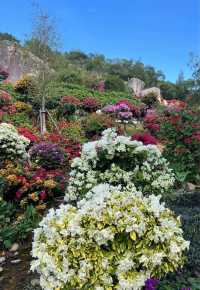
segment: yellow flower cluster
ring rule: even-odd
[[[22,111],[30,112],[32,110],[32,106],[31,105],[24,102],[18,101],[16,102],[14,103],[16,104],[14,104],[16,108],[16,110],[21,112]]]
[[[51,189],[55,188],[57,184],[54,180],[50,179],[49,180],[45,180],[44,183],[44,187]]]
[[[4,164],[3,168],[1,169],[0,170],[0,177],[4,177],[8,182],[11,186],[11,184],[15,184],[16,185],[18,183],[17,174],[19,174],[20,170],[19,166],[16,166],[13,162],[9,161],[6,161]]]

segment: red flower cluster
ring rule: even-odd
[[[150,131],[152,133],[158,132],[160,129],[159,119],[155,111],[156,110],[148,110],[146,115],[144,119],[144,127]]]
[[[167,107],[178,111],[186,108],[187,107],[187,103],[183,101],[175,99],[171,99],[173,100],[166,100],[166,105]]]
[[[151,135],[147,133],[141,134],[138,133],[134,134],[131,138],[131,140],[135,140],[143,142],[143,144],[147,145],[150,144],[156,145],[158,142],[156,138]]]
[[[83,99],[82,104],[83,109],[85,109],[87,111],[92,112],[96,111],[99,107],[100,105],[96,98],[92,97],[87,97]]]
[[[39,142],[39,137],[32,133],[32,131],[28,128],[24,127],[21,127],[17,128],[18,133],[22,135],[28,139],[32,142]]]
[[[61,104],[71,104],[76,106],[80,106],[81,105],[81,101],[77,98],[73,96],[63,96],[61,99]]]

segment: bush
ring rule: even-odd
[[[68,122],[62,121],[59,123],[59,127],[61,134],[64,137],[74,142],[84,143],[86,139],[84,133],[83,129],[81,125],[81,122],[77,121],[73,122]]]
[[[73,117],[71,116],[75,114],[76,110],[76,106],[73,104],[66,103],[62,104],[60,107],[59,105],[58,112],[58,118],[62,118],[62,117],[68,120],[70,120],[71,117]]]
[[[22,95],[28,96],[29,95],[35,95],[36,91],[36,85],[32,78],[28,76],[24,75],[26,76],[24,76],[19,80],[15,83],[14,88],[15,92],[20,93]]]
[[[149,94],[145,96],[142,98],[142,102],[144,103],[150,108],[157,103],[158,103],[157,97],[158,96],[153,93],[149,93]]]
[[[139,133],[135,133],[137,134],[132,135],[131,140],[135,140],[140,141],[145,145],[150,145],[148,144],[156,145],[158,142],[155,137],[154,137],[151,135],[147,133],[142,133],[144,134]]]
[[[24,112],[19,112],[21,113],[17,113],[9,115],[4,115],[3,117],[3,121],[5,122],[9,122],[13,124],[14,126],[18,127],[22,125],[22,123],[24,127],[27,127],[31,129],[32,127],[33,122],[32,121],[28,115]]]
[[[39,272],[41,276],[41,286],[45,289],[134,289],[142,289],[147,279],[151,277],[161,277],[183,265],[184,261],[183,253],[188,247],[190,243],[183,239],[179,219],[159,201],[160,198],[154,195],[144,198],[134,191],[121,191],[116,188],[111,188],[106,184],[98,186],[88,193],[87,198],[79,203],[78,209],[69,205],[63,205],[56,211],[52,209],[40,224],[39,228],[35,230],[32,254],[36,260],[32,262],[31,269]]]
[[[40,142],[40,143],[33,145],[29,151],[30,157],[33,162],[43,167],[44,168],[51,169],[55,169],[63,166],[65,162],[65,158],[63,150],[56,144],[51,143],[47,142]]]
[[[163,153],[166,157],[170,163],[176,174],[176,177],[179,182],[189,181],[192,182],[198,182],[200,179],[200,171],[199,167],[200,163],[200,119],[198,115],[194,112],[187,110],[181,110],[179,111],[168,111],[166,116],[161,124],[161,128],[158,135],[166,144],[165,149]]]
[[[113,185],[120,185],[125,188],[127,188],[133,184],[144,193],[149,194],[153,192],[158,193],[163,193],[168,192],[174,181],[174,176],[166,160],[161,155],[161,153],[155,145],[149,145],[145,146],[142,142],[135,141],[131,141],[131,138],[123,136],[118,136],[114,129],[108,129],[103,132],[101,140],[84,144],[80,158],[75,158],[72,163],[72,170],[70,174],[69,185],[66,194],[66,200],[74,200],[82,198],[88,190],[97,184],[107,182]]]
[[[108,128],[113,127],[114,121],[110,118],[107,116],[103,114],[101,114],[93,113],[86,117],[84,124],[84,126],[86,137],[90,138],[95,136],[99,136],[102,132],[104,130]]]
[[[24,112],[28,113],[32,111],[32,107],[31,105],[24,102],[18,101],[13,105],[15,105],[17,112]]]
[[[125,85],[123,80],[122,80],[117,76],[108,76],[105,81],[105,88],[106,90],[117,91],[121,91],[119,92],[125,91]]]
[[[0,106],[1,110],[4,106],[7,106],[11,104],[12,98],[10,94],[5,91],[0,90]]]
[[[11,125],[6,123],[1,123],[0,126],[0,162],[1,162],[7,159],[10,160],[19,160],[27,158],[26,149],[30,142],[28,139],[21,135],[20,136],[14,126]]]
[[[100,106],[100,104],[95,98],[91,97],[87,97],[83,99],[82,103],[82,107],[85,111],[90,112],[95,112]]]
[[[6,202],[1,200],[0,203],[0,240],[5,248],[10,248],[14,242],[25,239],[29,236],[31,232],[38,224],[40,218],[33,206],[28,206],[25,211],[20,217],[17,212],[16,207],[11,203]]]

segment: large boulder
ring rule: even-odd
[[[140,96],[141,92],[144,88],[145,87],[145,83],[141,80],[137,78],[131,78],[130,80],[129,78],[128,85],[128,86],[133,92],[136,96]]]
[[[37,75],[41,69],[41,68],[45,66],[48,68],[48,65],[44,63],[41,59],[37,57],[17,44],[6,41],[2,41],[1,43],[0,41],[0,67],[6,71],[9,75],[7,79],[8,81],[13,82],[17,81],[19,78],[20,80],[23,75]]]

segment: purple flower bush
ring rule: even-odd
[[[104,113],[111,114],[115,115],[117,118],[123,121],[125,121],[129,120],[133,117],[133,113],[131,111],[129,106],[125,103],[118,103],[120,104],[109,105],[105,106],[102,110]]]
[[[56,144],[51,143],[47,142],[41,142],[37,144],[33,145],[29,151],[30,157],[32,161],[46,169],[55,169],[63,166],[65,161],[65,155],[62,149]]]
[[[124,112],[119,112],[118,117],[119,119],[124,120],[130,120],[133,116],[132,112],[126,111],[122,111]]]
[[[159,280],[152,278],[148,279],[145,283],[145,290],[156,290],[156,286],[158,285],[159,281]]]
[[[109,105],[105,106],[102,110],[103,112],[108,114],[112,114],[116,113],[116,105]]]

